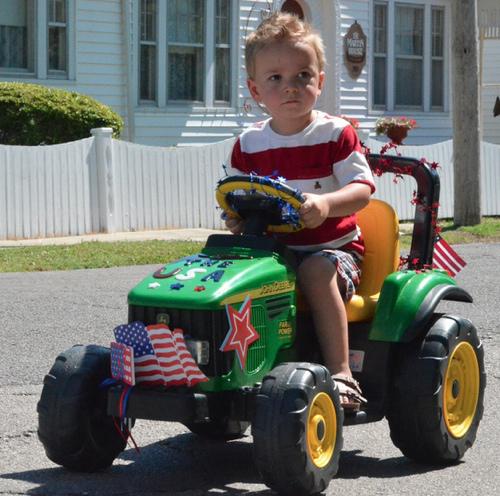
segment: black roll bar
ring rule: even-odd
[[[393,173],[397,175],[410,175],[416,180],[417,190],[415,198],[415,215],[410,252],[408,258],[408,269],[418,269],[432,266],[433,251],[436,234],[435,229],[438,213],[440,189],[440,180],[436,169],[430,166],[424,161],[411,158],[388,155],[368,154],[367,159],[374,174],[378,176],[385,173]]]

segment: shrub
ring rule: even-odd
[[[17,145],[47,145],[67,142],[89,137],[91,128],[104,127],[113,127],[113,137],[119,137],[123,127],[123,121],[121,117],[105,105],[87,96],[59,89],[55,89],[33,84],[0,82],[0,144]]]

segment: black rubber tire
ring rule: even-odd
[[[340,454],[342,447],[343,410],[340,405],[338,386],[333,382],[327,369],[321,365],[306,363],[286,363],[278,366],[265,377],[256,399],[255,417],[252,426],[252,432],[254,439],[254,457],[256,465],[265,483],[272,489],[280,494],[298,496],[315,494],[325,490],[337,472]],[[333,413],[336,425],[332,422],[325,430],[329,428],[335,433],[332,448],[333,452],[327,463],[320,467],[314,461],[308,448],[308,417],[312,405],[321,393],[325,393],[333,405]]]
[[[127,445],[116,429],[112,418],[106,414],[106,391],[99,388],[100,383],[110,375],[110,352],[108,348],[93,345],[89,346],[76,345],[58,356],[48,375],[45,376],[41,397],[37,407],[39,423],[38,428],[38,435],[50,460],[57,464],[76,471],[91,472],[107,468]]]
[[[237,439],[244,437],[245,432],[251,423],[237,420],[233,420],[226,418],[220,419],[213,419],[207,422],[191,423],[185,423],[186,427],[193,433],[201,437],[208,439],[225,441]]]
[[[422,342],[409,345],[407,349],[402,349],[398,358],[390,404],[387,414],[392,441],[408,458],[421,463],[448,464],[456,463],[473,444],[483,412],[483,402],[486,379],[484,364],[484,351],[476,330],[472,323],[466,319],[449,315],[439,317],[433,324]],[[471,409],[472,423],[460,436],[453,436],[445,420],[446,411],[445,396],[445,378],[454,350],[462,343],[469,343],[477,360],[477,369],[479,380],[476,392],[468,393],[474,374],[466,374],[462,384],[457,383],[457,391],[463,391],[467,394],[477,396],[477,404],[475,412]],[[468,372],[476,369],[476,365],[469,367]]]

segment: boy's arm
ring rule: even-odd
[[[350,215],[360,210],[368,204],[372,191],[371,185],[353,182],[334,192],[319,195],[310,193],[302,193],[306,200],[302,205],[299,211],[300,217],[307,228],[314,228],[320,225],[329,217],[342,217]]]
[[[240,138],[237,138],[223,168],[228,176],[237,175],[245,175],[246,173],[239,168],[243,168],[244,162],[241,150]],[[223,213],[226,227],[232,234],[242,234],[244,227],[244,220],[231,217],[227,212]]]

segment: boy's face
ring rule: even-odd
[[[272,118],[272,126],[275,131],[281,134],[293,134],[299,132],[307,126],[313,119],[312,111],[321,92],[324,80],[324,72],[319,71],[318,61],[315,50],[308,43],[283,41],[272,43],[257,53],[254,66],[254,76],[247,81],[248,87],[254,100],[265,105]]]

